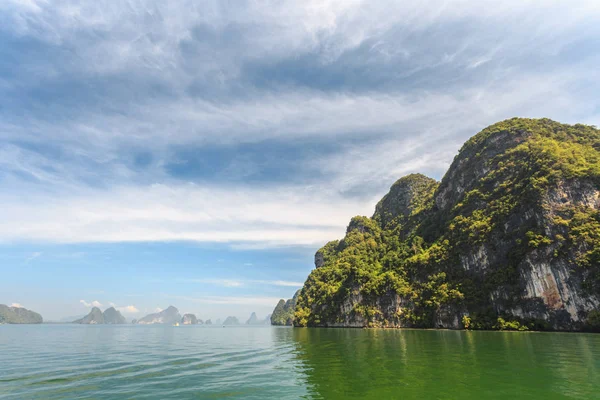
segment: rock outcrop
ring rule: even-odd
[[[193,314],[191,314],[187,313],[189,314],[184,314],[181,320],[181,324],[184,325],[194,325],[198,324],[198,320],[196,316]]]
[[[376,207],[373,217],[354,217],[350,223],[344,239],[328,243],[315,255],[315,266],[299,295],[293,322],[299,326],[346,326],[427,327],[485,329],[600,330],[600,131],[591,126],[562,124],[549,120],[512,119],[488,127],[465,143],[440,183],[417,173],[398,180]]]
[[[126,324],[127,322],[126,320],[120,312],[113,307],[109,307],[111,308],[106,309],[103,314],[104,318],[104,323],[107,324]]]
[[[271,325],[280,326],[292,326],[294,318],[294,311],[296,306],[296,302],[300,291],[297,291],[292,299],[288,299],[287,301],[283,299],[279,301],[270,317],[270,321]],[[321,258],[323,253],[318,252],[315,258],[316,261],[315,264],[318,265],[317,259],[321,253]]]
[[[9,306],[4,305],[0,303],[0,324],[40,324],[44,321],[41,315],[35,312],[21,307]]]
[[[180,322],[182,318],[177,308],[170,306],[166,309],[156,313],[150,314],[138,320],[137,319],[137,324],[147,325],[150,324],[175,324]]]
[[[223,323],[223,325],[240,325],[240,323],[237,317],[233,316],[228,316]]]
[[[257,316],[255,312],[252,312],[251,316],[249,318],[246,322],[246,325],[254,325],[261,324],[261,321],[259,321]]]

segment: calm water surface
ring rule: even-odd
[[[600,399],[600,335],[583,334],[474,332],[403,330],[299,329],[269,327],[241,327],[229,328],[189,326],[150,326],[0,325],[0,399],[120,399],[129,398],[152,399],[220,399],[227,398],[272,399],[320,398],[329,399],[508,399]]]

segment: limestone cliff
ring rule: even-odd
[[[600,130],[584,125],[564,125],[550,120],[511,119],[487,128],[466,142],[440,183],[417,173],[401,178],[377,205],[373,217],[354,217],[343,240],[328,243],[315,255],[315,267],[300,293],[295,311],[295,324],[301,326],[350,326],[431,327],[485,329],[511,329],[594,330],[600,328]]]

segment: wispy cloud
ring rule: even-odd
[[[268,285],[273,286],[294,287],[302,287],[304,283],[302,282],[285,281],[281,280],[250,280],[249,283]]]
[[[225,305],[238,305],[253,306],[274,307],[281,298],[275,297],[251,296],[201,296],[197,297],[173,295],[165,294],[164,297],[172,299],[178,299],[202,304]]]
[[[25,308],[19,303],[11,303],[10,307],[21,308]]]
[[[225,287],[240,287],[244,285],[242,281],[237,280],[223,279],[211,279],[207,278],[205,279],[188,279],[190,280],[182,279],[181,281],[189,282],[194,283],[203,283],[207,284],[220,286]]]
[[[429,0],[418,2],[339,0],[276,1],[232,3],[205,0],[170,3],[148,0],[115,4],[112,0],[17,1],[0,2],[0,59],[7,60],[6,72],[0,72],[0,220],[0,242],[29,241],[58,243],[168,241],[220,242],[249,250],[280,246],[316,246],[341,235],[350,216],[371,213],[375,202],[400,175],[420,171],[440,178],[463,141],[487,125],[511,116],[550,117],[566,122],[600,124],[598,51],[600,8],[597,1],[512,0],[489,6],[488,2]]]
[[[35,252],[33,253],[25,259],[25,263],[27,264],[36,259],[40,257],[44,253],[40,252]]]
[[[226,279],[214,279],[202,278],[200,279],[180,279],[177,281],[192,283],[201,283],[233,288],[236,287],[244,287],[254,285],[280,286],[285,287],[300,287],[304,284],[302,282],[298,282],[279,280],[265,280],[243,279],[238,280]]]
[[[0,239],[49,241],[67,243],[189,240],[203,242],[267,242],[275,245],[320,243],[343,232],[349,218],[360,211],[371,212],[371,203],[363,200],[345,200],[338,195],[339,203],[332,198],[330,203],[313,203],[311,192],[305,190],[297,191],[293,188],[264,189],[258,188],[235,189],[233,197],[228,189],[211,186],[183,185],[173,186],[155,185],[149,188],[123,188],[107,193],[95,190],[82,192],[75,196],[65,194],[57,198],[47,198],[46,207],[36,207],[11,198],[10,194],[0,195],[3,206],[0,214],[7,223],[0,227]],[[41,192],[34,202],[42,201]]]

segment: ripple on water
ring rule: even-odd
[[[39,326],[0,326],[0,398],[21,399],[101,398],[106,399],[141,398],[149,399],[186,398],[214,398],[285,399],[308,398],[344,399],[419,398],[537,398],[546,400],[556,398],[597,399],[597,389],[600,385],[600,336],[579,334],[425,331],[411,330],[401,331],[383,330],[255,328],[245,327],[226,329],[204,327],[136,326],[96,326],[43,325]]]

